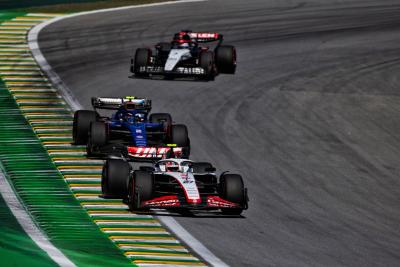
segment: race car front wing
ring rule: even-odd
[[[164,209],[173,208],[184,208],[196,210],[207,209],[247,209],[247,205],[242,206],[242,205],[225,200],[215,195],[203,196],[201,202],[196,204],[189,203],[182,198],[180,198],[176,195],[166,195],[168,196],[163,196],[152,199],[141,203],[141,208],[160,208]]]
[[[162,75],[168,74],[183,75],[204,75],[206,74],[204,69],[200,67],[178,67],[176,68],[172,71],[165,71],[163,66],[141,66],[139,69],[139,73],[157,74]]]

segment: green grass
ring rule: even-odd
[[[5,21],[9,20],[15,17],[24,15],[25,14],[27,13],[25,12],[8,11],[4,12],[5,11],[0,9],[1,13],[0,11],[0,23],[1,23]]]
[[[0,78],[0,129],[0,167],[6,175],[26,208],[35,222],[43,231],[55,246],[61,250],[64,254],[78,266],[85,267],[115,267],[125,267],[134,266],[108,237],[98,227],[92,220],[73,195],[63,177],[56,168],[42,144],[21,112],[14,99],[6,88],[2,80]],[[7,210],[0,200],[0,266],[52,266],[50,262],[36,265],[30,262],[29,258],[44,260],[45,254],[33,256],[35,252],[39,253],[19,229],[15,226],[16,230],[10,229],[10,225],[6,218]],[[18,126],[18,130],[13,129],[13,127]],[[10,260],[4,265],[7,259]],[[26,258],[22,258],[24,254]]]

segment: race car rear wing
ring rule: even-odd
[[[171,155],[178,155],[181,157],[185,158],[189,157],[187,148],[183,147],[178,147],[171,145],[156,147],[145,147],[127,146],[127,154],[128,152],[127,158],[133,159],[136,161],[157,161],[166,157],[171,157]]]
[[[223,35],[218,33],[200,32],[192,32],[188,33],[192,39],[193,39],[199,43],[205,43],[210,42],[219,41],[219,43],[222,43],[223,39]]]
[[[110,97],[92,97],[91,101],[92,103],[93,108],[98,109],[110,109],[114,110],[118,109],[124,105],[127,109],[136,110],[140,109],[145,110],[150,110],[151,108],[151,100],[142,98],[137,98],[129,96],[127,96],[122,98]]]

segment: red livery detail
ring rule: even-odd
[[[207,205],[210,207],[229,208],[236,207],[239,205],[234,203],[233,203],[229,201],[219,198],[221,197],[215,196],[208,196],[207,199]]]
[[[178,147],[170,148],[172,147],[138,147],[128,146],[128,153],[131,157],[140,158],[164,158],[162,157],[166,155],[167,151],[168,153],[172,148],[175,155],[176,154],[182,153],[182,148]]]
[[[208,41],[218,40],[219,36],[219,34],[217,33],[201,32],[202,33],[190,32],[189,35],[192,39],[197,39],[197,41],[203,41],[201,40]]]
[[[168,196],[164,196],[152,199],[144,202],[144,206],[152,206],[161,207],[165,206],[172,207],[176,207],[180,206],[180,203],[177,197],[178,196],[172,195]]]

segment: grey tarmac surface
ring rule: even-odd
[[[249,209],[241,219],[215,216],[175,217],[181,224],[219,257],[231,266],[400,266],[400,57],[400,2],[395,0],[365,1],[309,1],[285,0],[275,1],[215,1],[154,7],[83,16],[58,22],[44,29],[39,37],[42,50],[51,65],[85,107],[90,107],[90,96],[114,96],[135,95],[153,98],[154,112],[170,112],[176,122],[187,124],[190,132],[193,159],[211,161],[220,171],[229,170],[243,174],[251,200]],[[134,49],[169,40],[174,32],[187,28],[197,31],[216,31],[225,34],[226,43],[236,45],[238,52],[237,75],[221,75],[213,82],[173,81],[129,79],[129,65]]]

